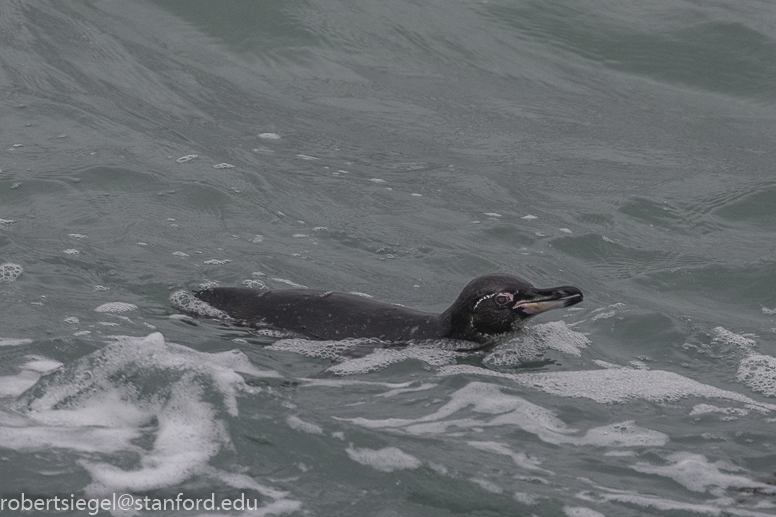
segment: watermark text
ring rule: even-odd
[[[18,511],[22,512],[39,511],[57,512],[76,511],[86,512],[92,517],[102,511],[107,513],[133,511],[250,511],[259,509],[259,499],[246,497],[244,493],[233,499],[217,499],[216,494],[212,494],[208,497],[185,497],[184,493],[179,493],[174,497],[165,498],[144,496],[138,496],[130,494],[113,494],[107,497],[95,498],[76,497],[73,493],[69,496],[37,497],[28,496],[23,493],[18,497],[0,497],[0,511]]]

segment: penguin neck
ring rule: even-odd
[[[461,309],[458,303],[455,303],[440,315],[440,319],[444,328],[447,330],[446,337],[451,339],[471,341],[483,344],[489,341],[475,331],[471,316],[467,311]]]

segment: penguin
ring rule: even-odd
[[[254,328],[289,331],[313,340],[339,340],[349,338],[375,338],[382,341],[400,343],[439,339],[451,339],[476,343],[472,349],[489,348],[507,339],[522,327],[529,318],[548,310],[572,306],[584,300],[582,292],[577,287],[565,286],[543,289],[537,288],[525,280],[508,274],[489,274],[476,278],[468,283],[451,306],[441,314],[427,313],[392,304],[374,301],[357,295],[307,289],[261,290],[247,288],[211,287],[195,292],[195,297],[224,313],[237,322]]]

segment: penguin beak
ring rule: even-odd
[[[513,310],[519,310],[527,316],[532,316],[549,310],[567,307],[577,304],[583,300],[583,295],[579,288],[568,286],[545,289],[533,289],[523,292],[523,298],[513,306]]]

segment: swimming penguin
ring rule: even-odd
[[[469,341],[480,344],[479,348],[493,346],[521,328],[529,318],[548,310],[575,305],[583,300],[583,294],[578,288],[567,286],[539,290],[523,279],[505,274],[489,274],[472,280],[448,309],[441,314],[426,313],[390,304],[373,301],[356,295],[303,289],[294,289],[271,291],[246,288],[212,287],[194,293],[197,298],[222,311],[234,319],[255,328],[286,330],[317,340],[338,340],[346,338],[375,338],[391,342],[402,342],[444,338]]]

